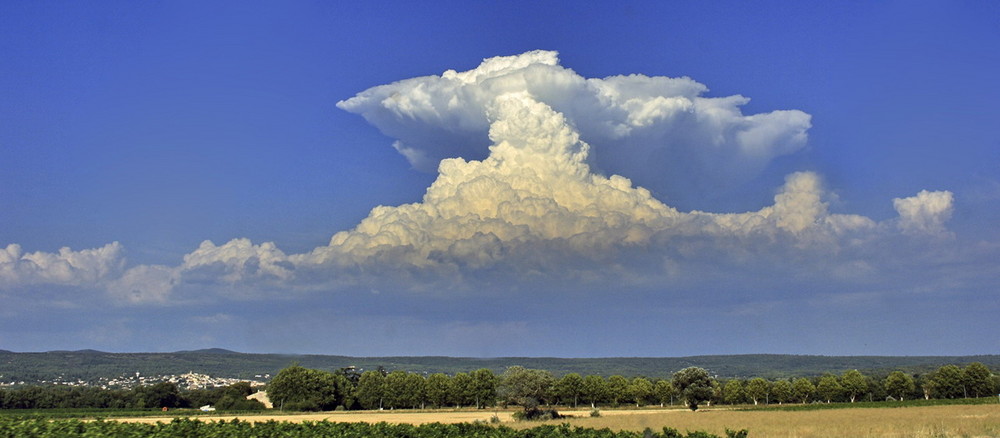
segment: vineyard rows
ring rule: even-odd
[[[644,438],[719,438],[715,435],[702,432],[690,432],[683,434],[671,428],[664,428],[660,433],[647,430],[643,432],[615,431],[608,429],[592,429],[562,425],[544,425],[522,430],[479,423],[447,424],[438,423],[418,425],[378,423],[374,424],[360,423],[307,422],[297,423],[272,421],[256,423],[238,420],[213,422],[177,418],[168,423],[147,424],[106,421],[57,420],[0,418],[0,438],[101,438],[105,437],[126,438],[132,437],[155,438],[315,438],[319,437],[342,438]],[[729,437],[746,437],[746,431],[733,432],[727,431]]]

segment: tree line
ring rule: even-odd
[[[449,375],[438,373],[428,375],[398,370],[390,372],[380,369],[361,372],[349,367],[333,371],[310,369],[296,364],[282,369],[267,386],[268,395],[275,408],[300,411],[468,407],[479,408],[516,405],[531,409],[541,406],[635,406],[684,404],[695,410],[701,404],[755,404],[908,400],[918,398],[965,398],[991,396],[1000,393],[1000,378],[982,363],[971,363],[963,368],[947,364],[928,374],[917,375],[896,371],[882,375],[866,375],[856,370],[810,378],[768,380],[761,377],[718,379],[702,368],[692,367],[676,372],[668,379],[657,378],[566,374],[558,378],[548,371],[514,366],[499,375],[486,368]],[[196,407],[211,403],[219,409],[251,410],[264,408],[259,402],[245,399],[254,391],[246,382],[216,389],[181,391],[173,383],[162,383],[125,390],[108,390],[91,387],[37,386],[0,390],[0,409],[81,408],[153,408]]]
[[[996,395],[1000,390],[1000,378],[994,375],[989,368],[980,363],[972,363],[963,368],[953,365],[943,366],[928,374],[914,375],[895,370],[887,375],[865,375],[856,370],[849,370],[840,375],[826,374],[815,379],[802,378],[771,381],[759,378],[753,378],[748,380],[732,379],[720,384],[714,391],[715,398],[720,402],[731,404],[842,402],[894,400],[976,398]]]
[[[528,409],[541,405],[580,406],[664,405],[682,403],[696,410],[699,404],[748,404],[873,401],[878,400],[906,400],[918,398],[968,398],[990,396],[1000,393],[1000,379],[981,363],[972,363],[963,368],[953,365],[943,366],[928,374],[916,375],[895,371],[885,375],[866,375],[857,370],[849,370],[840,375],[828,374],[819,377],[769,380],[759,377],[747,379],[717,379],[701,368],[691,367],[677,372],[669,379],[629,378],[619,375],[607,377],[569,373],[558,378],[548,371],[512,366],[499,376],[486,368],[450,376],[440,373],[426,375],[401,371],[331,372],[307,369],[297,365],[283,369],[268,386],[269,397],[276,407],[298,410],[430,408],[459,407],[522,406]]]
[[[56,385],[40,386],[27,386],[10,389],[0,389],[0,409],[135,409],[196,408],[207,405],[214,405],[217,409],[242,411],[263,410],[264,406],[258,401],[245,398],[257,391],[247,382],[241,382],[226,387],[181,391],[175,383],[163,382],[151,385],[140,386],[130,389],[106,389],[95,387]]]

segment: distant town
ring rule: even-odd
[[[253,379],[246,379],[219,377],[213,377],[209,375],[192,372],[178,375],[154,375],[146,376],[138,372],[110,378],[103,377],[91,380],[57,378],[50,380],[26,381],[5,381],[0,374],[0,387],[14,387],[28,385],[61,385],[83,387],[96,387],[104,389],[131,389],[139,386],[150,385],[165,382],[176,384],[179,389],[184,390],[206,389],[224,387],[241,382],[249,382],[252,387],[262,387],[271,378],[271,374],[263,374],[255,375]]]

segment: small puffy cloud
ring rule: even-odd
[[[674,78],[636,74],[603,78],[586,78],[560,65],[556,51],[533,51],[518,55],[485,59],[476,69],[463,72],[449,70],[438,76],[419,77],[371,88],[337,104],[341,108],[361,115],[388,136],[399,139],[392,145],[417,168],[432,172],[440,161],[449,157],[478,158],[486,155],[491,124],[488,109],[499,95],[524,92],[568,118],[581,137],[594,149],[588,160],[603,172],[623,175],[672,199],[698,196],[716,188],[731,187],[754,176],[775,157],[792,153],[805,146],[811,116],[799,110],[783,110],[745,116],[739,108],[750,100],[742,96],[704,97],[708,87],[686,77]]]
[[[924,190],[912,197],[893,199],[893,205],[899,215],[898,226],[905,234],[927,234],[936,235],[945,233],[945,223],[951,216],[952,212],[953,194],[948,191],[938,191],[932,192]]]
[[[272,243],[268,242],[258,245],[253,245],[249,239],[242,238],[233,240],[223,245],[217,246],[210,241],[203,241],[198,249],[191,253],[184,256],[184,261],[180,269],[187,272],[203,272],[214,278],[230,283],[251,279],[273,278],[280,279],[288,279],[291,275],[292,267],[287,261],[287,256]]]

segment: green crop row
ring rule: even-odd
[[[380,423],[374,424],[360,423],[307,422],[297,423],[272,421],[255,423],[239,420],[212,422],[188,419],[175,419],[168,423],[127,423],[108,421],[21,419],[0,417],[0,438],[68,438],[72,437],[91,438],[115,437],[196,438],[249,438],[289,437],[314,438],[321,437],[344,438],[639,438],[643,437],[660,438],[719,438],[715,435],[702,432],[689,432],[685,435],[670,428],[664,428],[662,432],[651,432],[613,431],[609,429],[593,429],[563,425],[545,425],[523,430],[477,423],[447,424],[438,423],[418,425]],[[727,431],[728,437],[746,437],[746,430],[737,432]]]

